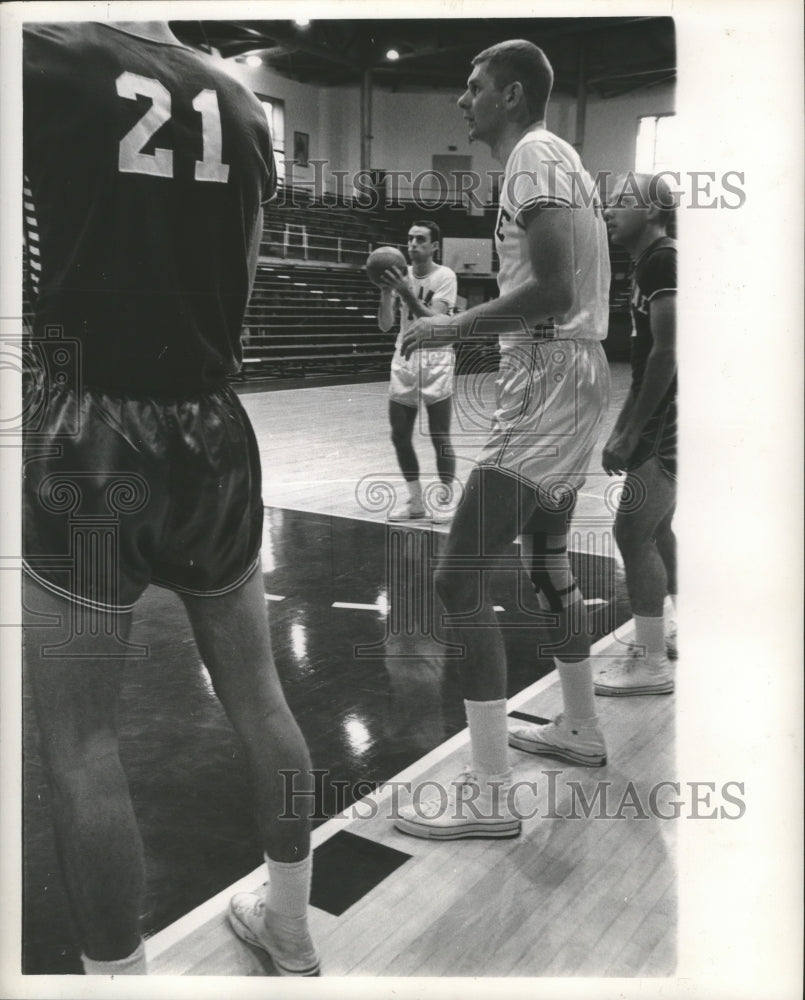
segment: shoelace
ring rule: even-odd
[[[636,643],[632,642],[627,645],[627,650],[623,658],[615,664],[616,668],[625,672],[631,672],[645,656],[644,648]]]
[[[463,797],[462,790],[467,785],[477,784],[477,776],[469,766],[465,766],[461,771],[450,783],[451,792],[447,794],[449,798],[451,794],[456,798]],[[428,797],[421,800],[419,807],[421,814],[426,817],[440,814],[444,811],[446,802],[443,794],[435,792]]]
[[[477,776],[470,766],[465,766],[456,778],[451,783],[457,790],[463,786],[473,784],[477,785],[478,781]]]
[[[541,732],[550,731],[550,727],[555,727],[564,719],[564,714],[560,713],[552,720],[546,723],[537,723],[515,728],[512,730],[516,735],[526,737],[533,734],[535,729]]]

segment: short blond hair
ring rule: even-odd
[[[547,104],[552,90],[554,75],[551,65],[544,52],[536,45],[526,40],[516,39],[501,42],[487,48],[474,57],[472,65],[486,64],[498,89],[514,82],[519,82],[522,86],[528,112],[532,121],[542,120],[545,116]]]

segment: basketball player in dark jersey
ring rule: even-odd
[[[257,98],[210,60],[183,47],[162,22],[32,24],[24,30],[24,136],[25,214],[34,301],[31,365],[25,379],[27,412],[40,415],[26,430],[24,445],[25,662],[38,714],[42,755],[51,785],[58,853],[88,973],[120,975],[147,971],[140,922],[144,882],[142,846],[118,752],[116,663],[127,653],[133,606],[150,582],[173,590],[180,595],[217,694],[243,743],[254,781],[258,820],[270,878],[268,894],[242,893],[231,902],[230,919],[239,936],[269,951],[280,974],[316,975],[320,964],[306,925],[311,868],[309,818],[283,819],[282,767],[310,776],[308,748],[284,698],[271,653],[260,560],[263,507],[259,455],[251,425],[226,379],[241,367],[240,326],[253,280],[262,226],[262,205],[275,193],[276,175],[267,121]]]
[[[615,183],[605,215],[612,241],[624,247],[635,261],[631,310],[633,322],[631,388],[613,431],[603,450],[603,467],[608,474],[626,473],[626,482],[615,524],[616,539],[624,560],[627,586],[635,622],[635,641],[626,656],[617,661],[596,679],[597,695],[626,696],[672,693],[675,685],[668,655],[676,650],[667,642],[664,609],[666,595],[676,597],[676,543],[672,528],[676,500],[677,392],[675,335],[677,270],[676,242],[666,234],[673,212],[673,197],[662,176],[631,175]]]

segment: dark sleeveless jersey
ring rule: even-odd
[[[647,360],[653,345],[650,323],[649,304],[654,297],[664,294],[675,294],[677,289],[677,260],[676,241],[668,237],[662,237],[650,245],[637,260],[634,270],[631,306],[633,328],[631,344],[632,392],[636,395],[641,388]],[[656,412],[663,410],[676,395],[677,380],[675,375]]]
[[[139,394],[186,395],[212,388],[239,369],[242,357],[239,336],[258,251],[260,205],[274,194],[276,175],[266,117],[257,98],[209,59],[176,43],[145,40],[110,24],[35,24],[24,28],[24,121],[25,227],[29,234],[35,336],[54,326],[79,342],[82,383]]]

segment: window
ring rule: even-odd
[[[673,113],[664,115],[646,116],[638,118],[638,127],[636,147],[635,170],[639,173],[655,173],[662,170],[676,170],[676,117]]]
[[[277,171],[278,182],[281,187],[285,180],[285,135],[284,102],[266,97],[260,94],[256,94],[264,109],[272,141]]]

